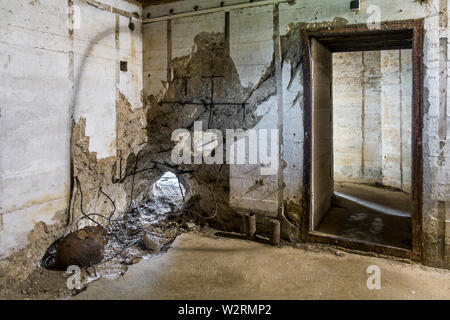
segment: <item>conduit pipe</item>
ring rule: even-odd
[[[143,24],[145,24],[175,19],[194,16],[207,14],[219,12],[226,12],[232,10],[269,5],[281,3],[287,3],[285,2],[295,3],[295,0],[262,0],[260,1],[250,2],[232,5],[205,9],[167,15],[151,18],[143,19]]]

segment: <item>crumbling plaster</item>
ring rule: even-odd
[[[144,201],[152,182],[168,170],[176,172],[186,188],[186,206],[202,219],[223,228],[236,229],[241,225],[240,214],[250,211],[257,212],[259,230],[267,229],[267,219],[282,219],[282,236],[298,242],[303,206],[303,93],[299,33],[300,28],[365,23],[369,15],[364,11],[356,13],[350,11],[347,2],[338,0],[305,1],[230,11],[229,30],[225,29],[225,12],[142,25],[137,21],[133,34],[128,29],[128,19],[109,6],[119,6],[120,12],[140,12],[140,8],[126,1],[103,1],[110,8],[109,12],[80,0],[72,1],[83,12],[81,29],[70,30],[67,25],[69,1],[42,0],[32,4],[27,1],[0,1],[0,12],[5,19],[1,23],[0,64],[4,69],[1,85],[2,101],[0,122],[1,216],[0,247],[3,278],[12,275],[8,262],[23,263],[23,268],[15,276],[20,279],[25,277],[51,242],[81,217],[81,202],[75,179],[71,191],[70,166],[72,149],[73,171],[85,196],[83,207],[85,212],[111,213],[114,207],[104,194],[114,199],[117,215],[134,201]],[[446,94],[439,93],[448,89],[442,77],[447,77],[448,58],[440,53],[440,44],[448,48],[447,33],[439,30],[448,26],[438,16],[444,1],[431,0],[426,3],[414,1],[366,0],[365,6],[372,4],[380,6],[382,21],[425,18],[424,59],[424,112],[423,149],[424,153],[423,251],[425,264],[450,267],[450,152],[447,139],[450,121]],[[169,98],[179,98],[185,87],[175,76],[182,74],[193,76],[191,94],[199,99],[208,97],[209,87],[199,79],[212,69],[211,60],[215,66],[226,66],[226,84],[218,85],[218,94],[236,101],[250,94],[250,107],[245,110],[245,121],[241,110],[217,109],[214,121],[217,128],[280,128],[282,140],[281,149],[282,170],[273,176],[262,176],[253,168],[238,165],[170,167],[170,135],[173,129],[191,126],[193,118],[184,118],[186,110],[193,111],[206,128],[210,111],[203,107],[193,110],[192,106],[158,105],[158,101]],[[142,17],[164,15],[173,7],[177,12],[190,11],[193,7],[220,6],[221,1],[185,1],[146,7]],[[38,221],[59,227],[40,243],[28,236],[33,228],[41,235]],[[129,71],[125,75],[118,70],[118,61],[128,60]],[[211,186],[217,192],[215,201],[211,201]],[[66,213],[70,197],[72,202],[70,218]],[[219,207],[217,215],[213,215],[215,202]],[[441,65],[446,66],[445,73],[439,73]],[[225,1],[226,6],[241,1]],[[142,172],[135,174],[138,165]]]
[[[364,1],[363,10],[359,12],[351,12],[346,1],[298,1],[294,4],[280,3],[278,18],[268,18],[273,6],[230,11],[230,44],[237,44],[230,54],[238,71],[242,85],[250,86],[258,81],[258,77],[272,67],[268,65],[277,49],[276,43],[277,32],[280,32],[283,54],[289,45],[298,41],[299,37],[292,41],[286,41],[298,28],[366,23],[370,15],[364,10],[371,5],[379,6],[381,21],[387,21],[425,18],[424,51],[424,120],[423,141],[424,159],[423,202],[424,262],[433,265],[448,265],[449,258],[448,217],[450,196],[448,174],[448,147],[446,143],[447,136],[439,136],[438,123],[449,123],[447,107],[439,109],[439,90],[446,91],[446,87],[439,88],[439,38],[444,38],[447,47],[447,33],[439,28],[446,28],[447,24],[443,25],[442,15],[447,15],[447,3],[443,1],[436,1],[421,2],[410,0],[392,2],[385,0]],[[297,64],[298,60],[289,61],[283,56],[281,75],[281,90],[270,102],[270,106],[261,104],[259,108],[268,110],[257,125],[268,123],[282,129],[282,159],[286,161],[282,176],[282,182],[276,177],[277,184],[266,184],[273,191],[282,185],[283,212],[290,221],[290,226],[299,225],[302,209],[303,183],[302,160],[303,156],[302,79]],[[162,71],[145,67],[150,65],[153,57],[161,57],[158,67],[162,69],[165,52],[174,45],[167,45],[166,22],[144,25],[144,52],[148,50],[144,58],[144,68],[148,79],[144,84],[145,95],[157,95],[164,81],[167,81],[167,69]],[[245,166],[230,166],[230,202],[236,211],[258,211],[266,189],[262,188],[247,194],[253,183],[260,178],[270,181],[275,177],[256,177],[248,174]],[[145,9],[144,16],[149,12],[152,17],[167,14],[171,8],[176,12],[188,11],[197,4],[202,9],[214,5],[213,1],[203,4],[198,1],[189,1],[151,6]],[[183,29],[184,38],[192,39],[196,36],[189,30],[198,30],[200,24],[204,29],[210,20],[210,29],[226,28],[222,24],[222,19],[210,19],[206,16],[190,17],[192,29]],[[265,205],[264,215],[280,217],[280,198],[276,197],[273,201],[273,205]],[[160,51],[153,56],[154,46],[150,44],[156,44]],[[279,28],[273,28],[273,21],[279,21]],[[276,112],[281,101],[283,113]],[[177,24],[177,19],[171,21],[172,26]],[[440,59],[447,61],[447,57],[441,55]],[[250,61],[251,66],[246,65],[245,61]],[[438,20],[441,11],[441,24]],[[294,238],[299,235],[293,232]],[[294,51],[287,50],[291,55]],[[246,57],[256,57],[253,60]]]
[[[71,112],[74,111],[75,128],[87,122],[87,134],[91,135],[89,150],[93,158],[116,157],[116,104],[123,100],[129,101],[132,110],[142,110],[142,35],[140,22],[136,21],[136,26],[134,34],[128,29],[129,17],[135,12],[141,15],[142,7],[120,0],[98,2],[92,5],[90,0],[61,1],[57,0],[41,0],[37,1],[0,1],[2,20],[0,24],[0,58],[2,67],[0,133],[0,257],[0,283],[23,280],[35,267],[49,245],[68,231],[67,224],[71,222],[67,214],[70,195],[70,164]],[[121,74],[118,70],[119,60],[128,60],[129,72]],[[144,115],[140,122],[145,121]]]

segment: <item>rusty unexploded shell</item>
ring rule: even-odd
[[[62,240],[56,251],[56,267],[64,269],[71,265],[75,265],[81,268],[89,266],[103,261],[106,231],[102,226],[87,226],[87,227],[69,234]]]

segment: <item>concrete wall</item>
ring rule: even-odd
[[[3,223],[0,233],[0,259],[27,245],[27,236],[38,220],[52,225],[55,213],[66,209],[69,190],[69,147],[68,116],[73,83],[70,77],[70,61],[71,43],[67,27],[67,2],[55,1],[0,1],[1,31],[0,57],[2,69],[0,96],[1,103],[0,132],[0,210]]]
[[[0,118],[0,248],[0,259],[22,251],[22,259],[16,259],[14,264],[0,264],[23,277],[21,270],[32,267],[56,235],[45,229],[34,238],[47,240],[34,250],[27,246],[33,238],[28,236],[40,220],[49,226],[64,222],[69,190],[69,147],[70,109],[74,108],[77,124],[85,120],[88,149],[94,159],[115,162],[118,143],[116,102],[122,93],[133,109],[141,108],[141,89],[146,99],[160,95],[173,75],[171,65],[177,58],[195,53],[194,39],[201,32],[225,32],[225,12],[145,25],[141,37],[140,24],[136,22],[136,33],[129,33],[127,25],[129,12],[140,12],[140,8],[127,1],[117,0],[104,0],[93,5],[87,4],[88,0],[74,0],[73,5],[80,8],[80,29],[71,30],[67,24],[69,2],[56,0],[10,1],[0,0],[1,23],[0,64],[2,68]],[[281,170],[270,176],[262,175],[252,167],[230,166],[230,205],[243,212],[254,211],[261,217],[277,217],[282,219],[284,231],[293,241],[298,239],[303,200],[303,85],[298,56],[301,45],[295,32],[298,28],[365,23],[371,14],[364,11],[351,12],[346,1],[335,0],[303,1],[297,0],[295,4],[288,4],[230,11],[228,47],[241,83],[247,93],[264,80],[266,72],[271,71],[268,78],[275,91],[260,101],[255,111],[261,117],[256,128],[279,129],[281,140],[280,150]],[[440,30],[448,27],[447,2],[442,0],[416,1],[367,0],[364,7],[379,6],[382,21],[425,18],[423,152],[424,175],[423,230],[424,261],[428,264],[450,266],[450,117],[447,91],[449,70],[447,33]],[[172,7],[177,12],[190,11],[197,4],[200,8],[220,6],[220,1],[187,0],[182,2],[148,7],[143,17],[166,15]],[[128,60],[128,73],[121,73],[118,69],[119,60]],[[401,78],[402,89],[406,94],[408,79]],[[382,165],[388,171],[392,166],[387,159]],[[239,0],[229,0],[224,5],[239,3]],[[385,56],[381,61],[390,61],[391,57]],[[31,259],[26,255],[34,252]],[[262,179],[264,183],[254,184]]]
[[[170,22],[160,22],[144,25],[143,29],[144,39],[144,88],[146,97],[152,95],[157,96],[170,75],[170,59],[168,55],[173,59],[184,56],[188,56],[195,51],[194,40],[195,36],[201,32],[225,32],[225,13],[218,13],[194,17],[175,19]],[[242,85],[249,90],[257,85],[266,68],[270,65],[274,53],[273,44],[273,6],[230,11],[230,37],[228,46],[229,54],[233,60]],[[237,209],[247,210],[252,209],[267,213],[271,216],[277,215],[277,181],[277,176],[263,176],[259,174],[260,163],[253,165],[231,165],[230,170],[230,204]],[[254,130],[277,128],[277,109],[272,107],[276,102],[276,97],[272,97],[259,106],[256,114],[263,117]],[[144,15],[150,12],[152,16],[165,15],[174,5],[168,5],[149,6]],[[198,1],[189,0],[175,4],[176,12],[190,11],[194,5],[199,5]],[[219,6],[221,1],[209,1],[206,5],[202,3],[201,8]],[[254,184],[264,178],[264,186]],[[227,4],[239,3],[239,1],[228,1]],[[258,190],[248,192],[251,188]]]
[[[25,259],[16,273],[19,278],[26,275],[27,268],[34,266],[49,244],[64,231],[62,225],[66,223],[70,181],[69,147],[71,122],[70,113],[73,105],[76,121],[82,117],[86,119],[86,135],[91,137],[89,147],[99,158],[115,156],[116,126],[116,98],[118,89],[126,96],[134,108],[142,107],[142,52],[140,22],[136,26],[136,30],[132,35],[128,27],[128,12],[142,12],[141,8],[127,1],[117,0],[104,0],[91,6],[90,1],[28,0],[12,1],[0,0],[0,62],[1,66],[0,97],[0,260],[20,251]],[[48,234],[38,234],[36,238],[47,240],[31,252],[33,238],[28,235],[42,221],[49,227]],[[119,60],[128,60],[128,73],[118,72]],[[56,233],[50,233],[51,225],[59,226]],[[9,273],[2,264],[2,277]],[[74,29],[71,25],[72,15],[74,20]]]
[[[410,191],[411,177],[411,99],[412,87],[411,50],[396,50],[338,53],[333,54],[333,103],[334,139],[334,173],[336,181],[363,183],[377,183],[398,188],[406,192]]]
[[[336,0],[298,1],[294,4],[283,3],[278,6],[268,6],[256,9],[234,10],[230,12],[230,31],[231,55],[239,71],[241,84],[250,88],[265,71],[274,70],[277,94],[260,104],[260,108],[264,115],[258,125],[280,128],[282,138],[281,155],[283,170],[273,177],[259,177],[252,170],[231,166],[230,201],[237,209],[258,211],[265,210],[259,215],[278,216],[284,214],[293,236],[302,212],[303,182],[303,121],[302,76],[295,59],[291,59],[298,48],[289,38],[297,28],[366,23],[371,14],[364,10],[355,13],[349,10],[348,2]],[[447,27],[447,1],[432,0],[426,1],[404,0],[400,1],[378,0],[366,0],[364,8],[374,5],[380,9],[380,19],[384,21],[425,18],[424,59],[424,128],[423,132],[424,170],[424,203],[423,210],[425,261],[430,264],[450,263],[450,226],[449,219],[450,195],[448,131],[449,116],[446,91],[448,83],[447,33],[438,29]],[[380,68],[374,79],[367,79],[367,108],[365,121],[370,124],[365,128],[367,149],[356,158],[359,164],[349,174],[357,176],[361,168],[360,163],[363,155],[367,166],[362,174],[370,180],[378,180],[380,165],[384,173],[384,182],[408,189],[409,166],[407,136],[410,119],[395,109],[385,108],[381,115],[373,109],[382,102],[398,107],[401,101],[389,101],[393,87],[393,75],[396,80],[395,87],[400,88],[406,97],[409,93],[410,76],[388,68]],[[155,44],[155,48],[147,47],[149,52],[144,59],[144,69],[156,71],[145,75],[146,81],[143,87],[147,94],[157,94],[161,87],[161,80],[167,80],[167,72],[156,70],[166,68],[169,64],[163,59],[174,55],[175,42],[167,43],[167,23],[147,24],[144,28],[144,43]],[[167,14],[172,7],[177,12],[190,11],[194,5],[204,8],[219,6],[221,1],[188,1],[148,7],[145,11],[153,17]],[[199,30],[200,26],[220,31],[223,19],[216,13],[217,19],[210,19],[208,15],[192,18],[192,29],[179,30],[190,40],[193,36],[191,30]],[[407,55],[393,56],[383,53],[380,57],[367,55],[368,63],[372,58],[387,63],[407,65]],[[381,116],[390,117],[394,114],[382,135],[372,134],[372,125],[377,126],[382,121]],[[258,178],[269,182],[260,188],[251,187]],[[382,136],[398,136],[394,146],[390,146],[387,140]],[[356,93],[351,95],[352,105],[356,108],[360,98]],[[386,92],[377,85],[384,72]],[[353,123],[361,125],[361,113],[355,112]],[[289,51],[280,64],[277,59],[278,53]],[[402,179],[398,174],[400,165],[403,171],[403,182],[399,184]],[[355,140],[362,146],[362,134]],[[286,46],[279,48],[279,43],[286,40]],[[268,66],[274,53],[273,68]],[[273,197],[266,201],[268,190]],[[224,1],[226,6],[236,1]],[[402,135],[398,133],[402,122]],[[446,72],[440,74],[439,67]],[[153,64],[152,60],[161,62]],[[405,103],[402,108],[408,107]]]
[[[230,12],[230,55],[235,63],[242,85],[251,88],[255,87],[266,69],[272,61],[274,51],[273,40],[273,6],[266,6],[259,8],[249,8]],[[276,217],[278,208],[277,179],[277,175],[264,176],[260,175],[261,159],[258,159],[258,164],[238,165],[230,165],[230,205],[240,212],[253,210],[268,216]],[[277,106],[277,98],[273,96],[259,106],[256,113],[264,118],[253,128],[258,132],[258,138],[266,139],[259,130],[266,129],[269,135],[271,129],[276,129],[278,116]],[[263,180],[263,184],[255,182]]]

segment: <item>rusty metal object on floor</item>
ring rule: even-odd
[[[104,250],[106,230],[101,226],[94,226],[96,227],[87,226],[87,227],[69,234],[64,238],[58,247],[56,253],[56,267],[64,269],[71,265],[75,265],[81,268],[93,265],[102,261],[104,254]]]
[[[271,220],[272,232],[270,240],[271,244],[275,245],[279,245],[280,241],[280,221],[278,220]]]
[[[250,214],[246,216],[246,225],[247,235],[248,239],[253,240],[256,238],[256,217],[254,213],[250,213]]]
[[[242,222],[240,228],[240,232],[243,234],[247,234],[247,216],[243,215],[242,217],[241,215]]]

